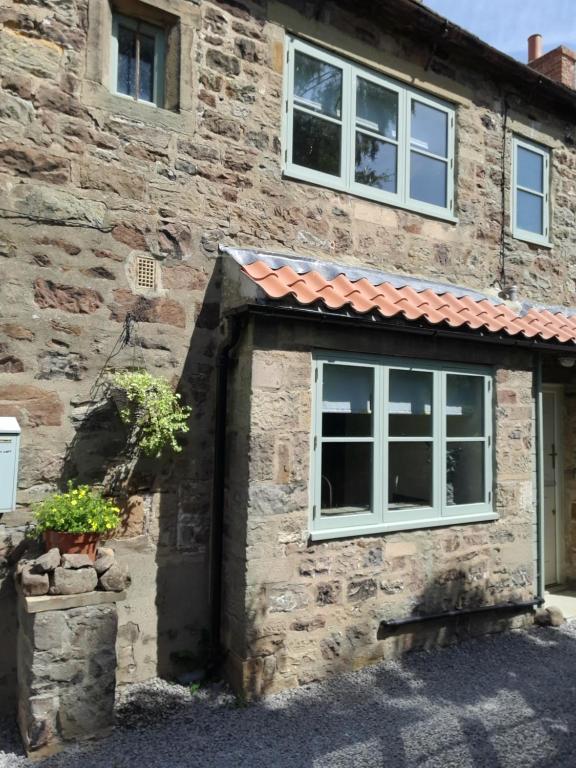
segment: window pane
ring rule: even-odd
[[[389,465],[388,474],[389,496],[389,508],[393,510],[407,508],[432,506],[432,443],[424,442],[390,442],[389,447]]]
[[[373,388],[374,372],[372,368],[340,365],[324,365],[323,375],[322,432],[324,437],[368,436],[372,436],[373,400]]]
[[[136,64],[135,55],[135,32],[119,25],[118,30],[118,56],[117,79],[117,91],[122,94],[136,96],[135,90],[136,86],[135,81]]]
[[[362,127],[392,139],[397,139],[398,94],[386,89],[362,78],[357,78],[356,93],[357,97],[356,108],[358,126]]]
[[[521,229],[538,234],[543,234],[543,197],[519,190],[517,190],[517,226]]]
[[[543,170],[544,158],[539,154],[518,145],[517,150],[517,182],[519,185],[538,192],[543,192]]]
[[[443,207],[447,206],[447,165],[444,161],[436,160],[412,151],[411,156],[410,181],[410,195],[412,199]]]
[[[356,138],[355,178],[356,182],[381,189],[390,192],[395,193],[397,189],[397,150],[396,146],[361,133],[357,131]]]
[[[479,437],[484,436],[484,380],[479,376],[447,375],[447,402],[446,406],[447,418],[447,437]]]
[[[154,101],[154,73],[155,43],[154,38],[148,36],[140,35],[140,71],[139,98],[145,100],[152,102]]]
[[[411,104],[411,146],[416,149],[422,149],[426,151],[447,158],[447,140],[448,114],[412,99]]]
[[[373,447],[371,443],[323,443],[322,448],[321,502],[321,516],[333,516],[363,513],[370,511],[372,503],[372,465]]]
[[[342,70],[338,68],[300,52],[296,50],[295,55],[294,78],[294,92],[295,102],[314,110],[337,118],[341,118],[342,100]]]
[[[400,370],[390,370],[389,377],[389,436],[432,436],[432,412],[433,374],[427,372]]]
[[[293,139],[293,160],[295,164],[335,176],[340,176],[341,138],[341,127],[317,117],[294,110]]]
[[[485,502],[484,479],[484,442],[448,442],[447,447],[447,505],[456,505],[480,503]]]

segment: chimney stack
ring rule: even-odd
[[[542,56],[542,35],[538,33],[528,36],[528,64]]]

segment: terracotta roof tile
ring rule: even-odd
[[[292,296],[303,305],[321,303],[333,310],[349,307],[360,314],[376,311],[388,319],[400,315],[410,321],[423,320],[433,325],[445,324],[454,328],[485,329],[490,332],[563,343],[576,343],[576,314],[567,310],[530,307],[525,311],[516,311],[509,305],[466,289],[439,284],[437,288],[427,287],[432,284],[406,277],[402,286],[402,276],[382,275],[382,281],[377,273],[356,277],[362,270],[355,268],[341,268],[328,263],[323,270],[321,262],[311,262],[308,271],[303,260],[294,260],[295,268],[290,265],[287,257],[270,257],[270,264],[263,253],[260,258],[239,260],[244,273],[258,285],[270,299],[277,299]]]

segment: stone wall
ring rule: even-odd
[[[5,0],[0,11],[0,276],[0,414],[17,416],[23,427],[18,510],[0,520],[0,558],[21,539],[31,504],[69,475],[91,482],[105,482],[113,471],[124,438],[112,410],[91,411],[98,398],[96,382],[116,344],[128,311],[139,316],[140,353],[147,368],[175,382],[195,411],[182,455],[140,465],[121,491],[126,520],[115,551],[128,565],[137,585],[120,611],[119,652],[121,681],[137,680],[199,662],[208,621],[207,546],[209,532],[214,378],[220,288],[217,243],[257,246],[451,280],[486,290],[497,289],[504,256],[508,281],[518,283],[520,294],[534,299],[570,303],[574,284],[574,215],[570,196],[576,176],[575,124],[570,115],[556,117],[538,106],[538,92],[528,98],[511,83],[494,82],[462,59],[450,59],[443,46],[412,39],[393,28],[394,18],[381,31],[373,22],[324,4],[320,16],[305,17],[297,3],[225,3],[174,1],[169,8],[183,20],[179,110],[154,109],[110,95],[103,84],[103,44],[108,40],[104,0]],[[282,178],[280,166],[284,27],[328,44],[457,102],[457,225]],[[510,141],[512,129],[553,146],[553,249],[545,249],[512,240],[509,229]],[[14,691],[15,628],[11,582],[0,559],[0,609],[8,625],[0,640],[0,685]],[[153,257],[159,270],[156,290],[140,290],[135,283],[135,260],[139,255]],[[111,363],[120,368],[134,361],[130,349]],[[145,0],[144,5],[167,9],[167,0]],[[504,95],[509,106],[504,136]]]
[[[117,617],[116,596],[106,592],[52,597],[19,597],[18,665],[18,721],[25,748],[28,753],[37,757],[49,755],[61,749],[64,743],[100,736],[112,728],[114,723]]]
[[[403,619],[415,613],[435,613],[480,605],[531,599],[536,591],[533,554],[534,538],[532,376],[530,355],[474,344],[395,336],[388,331],[324,330],[303,322],[294,323],[290,331],[270,319],[254,329],[253,342],[246,341],[242,371],[251,359],[251,378],[242,373],[234,381],[234,400],[250,403],[248,497],[244,508],[236,497],[228,503],[229,546],[246,539],[244,610],[238,610],[238,595],[224,603],[229,631],[226,638],[235,687],[246,695],[256,695],[304,683],[397,654],[400,650],[448,642],[469,633],[493,631],[526,618],[489,615],[463,624],[415,625],[406,633],[383,635],[378,630],[382,620]],[[311,351],[315,349],[350,351],[492,365],[495,371],[495,507],[500,517],[497,521],[311,543],[309,539],[309,467],[311,420]],[[231,463],[231,488],[246,468]],[[237,614],[245,617],[244,622],[234,621]]]

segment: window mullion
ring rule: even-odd
[[[352,186],[355,163],[354,164],[355,141],[354,132],[356,109],[355,87],[356,81],[356,75],[352,65],[346,64],[343,69],[342,96],[342,146],[341,150],[342,160],[342,180],[348,190]]]
[[[439,516],[445,516],[448,512],[446,502],[447,487],[446,470],[446,454],[447,450],[446,431],[446,411],[445,407],[446,397],[446,373],[438,370],[435,374],[435,409],[436,417],[434,447],[435,463],[434,471],[435,491],[435,507],[438,511]]]
[[[398,133],[401,137],[403,166],[401,178],[402,180],[402,187],[399,191],[401,201],[406,205],[410,196],[410,120],[411,96],[409,92],[405,90],[401,93],[402,107],[400,117],[402,121],[401,131]]]
[[[380,516],[383,523],[386,521],[386,514],[388,510],[388,471],[389,453],[388,446],[389,412],[389,368],[386,366],[378,365],[379,379],[378,391],[380,400],[379,437],[379,452],[381,472],[379,485],[380,491]]]
[[[322,469],[321,465],[322,457],[322,398],[323,376],[323,363],[320,361],[316,361],[314,375],[315,379],[313,391],[314,391],[314,424],[312,444],[313,489],[312,494],[312,526],[319,519],[321,506],[321,473]]]

